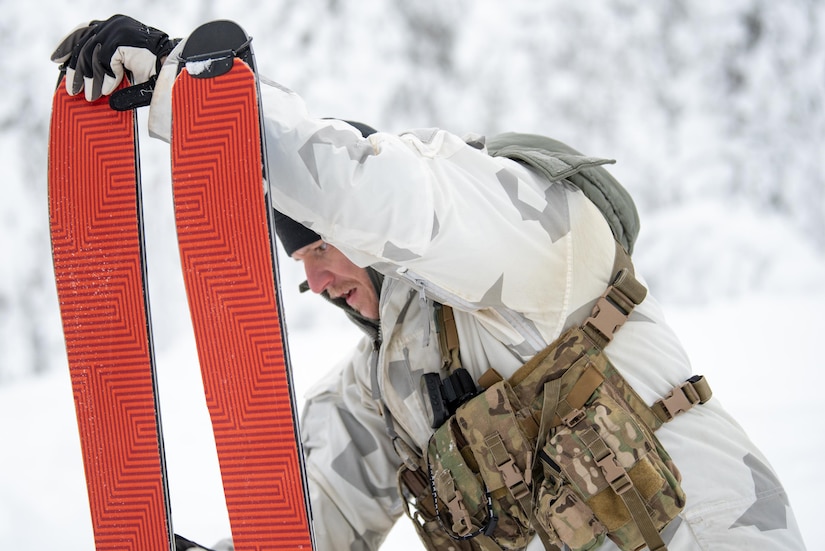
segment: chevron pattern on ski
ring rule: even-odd
[[[196,79],[182,71],[173,87],[173,123],[172,146],[174,192],[179,246],[208,405],[213,426],[236,550],[311,548],[293,415],[290,405],[290,386],[282,343],[263,183],[258,112],[254,75],[246,64],[237,59],[230,73],[214,78]]]
[[[137,206],[137,183],[133,113],[112,111],[104,100],[89,104],[81,96],[69,97],[61,84],[54,97],[49,149],[49,204],[54,268],[82,447],[96,546],[98,550],[168,550],[170,526],[163,481],[158,425],[155,414],[153,368],[143,290],[143,276]]]

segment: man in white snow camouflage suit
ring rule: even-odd
[[[310,392],[301,424],[318,548],[325,550],[377,549],[404,510],[395,475],[402,461],[388,432],[400,439],[403,449],[424,452],[433,434],[419,382],[423,374],[440,372],[442,359],[433,311],[438,303],[453,307],[462,364],[476,380],[491,367],[506,378],[570,327],[582,325],[613,276],[615,239],[601,211],[565,178],[552,181],[526,165],[489,155],[478,138],[473,145],[442,129],[423,129],[393,135],[357,125],[310,116],[300,96],[282,87],[262,86],[272,199],[279,213],[277,229],[290,255],[304,262],[309,288],[344,307],[366,332],[349,357]],[[670,550],[796,550],[804,548],[787,496],[769,463],[716,398],[668,422],[655,432],[681,473],[687,505],[660,535]],[[160,72],[150,112],[150,133],[168,140],[170,120],[168,96],[178,60],[164,33],[150,29],[156,39],[145,41],[146,27],[128,18],[114,18],[71,33],[52,58],[69,64],[67,86],[72,94],[85,90],[88,100],[112,92],[125,67],[139,83]],[[688,359],[654,298],[647,294],[606,350],[612,363],[649,406],[693,375]],[[534,536],[525,548],[542,549],[542,541]],[[600,549],[617,549],[615,543],[605,539]]]

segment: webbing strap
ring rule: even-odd
[[[561,378],[557,378],[546,382],[543,388],[543,401],[537,442],[542,443],[546,441],[547,435],[552,427],[558,424],[554,420],[557,407],[559,402],[561,386]]]
[[[447,305],[439,304],[435,308],[436,324],[442,358],[442,368],[450,372],[452,372],[461,367],[459,341],[457,327],[455,321],[454,313],[451,307]]]
[[[594,392],[604,382],[604,377],[594,366],[590,365],[582,372],[573,386],[564,399],[560,401],[556,409],[556,416],[554,419],[554,426],[563,423],[571,428],[574,425],[581,419],[584,414],[583,408]],[[575,375],[570,369],[561,379],[563,384],[568,374]]]
[[[635,277],[632,261],[621,245],[617,241],[613,269],[615,275],[613,282],[596,302],[591,315],[583,324],[581,328],[599,350],[603,350],[612,340],[615,333],[627,320],[634,308],[640,304],[646,296],[647,290]],[[654,403],[649,409],[660,423],[651,427],[654,431],[675,416],[688,410],[698,404],[703,404],[711,398],[712,392],[703,376],[694,376],[686,382],[676,387],[664,398]]]
[[[519,504],[525,516],[529,517],[532,509],[531,481],[532,477],[532,457],[528,456],[526,460],[528,467],[523,474],[512,455],[507,450],[501,436],[497,431],[485,438],[485,443],[491,454],[497,469],[503,478],[504,484],[512,496]]]
[[[619,463],[614,453],[592,427],[581,433],[581,439],[590,451],[608,483],[614,491],[623,501],[648,547],[651,551],[666,550],[666,546],[654,524],[644,502],[626,471]]]
[[[403,467],[397,471],[397,482],[399,494],[406,513],[408,517],[413,518],[411,514],[409,506],[410,504],[406,496],[407,494],[416,500],[416,507],[420,509],[431,519],[435,516],[434,504],[430,500],[420,498],[429,492],[430,487],[428,477],[424,469],[411,470]]]
[[[386,403],[382,401],[382,408],[386,431],[391,440],[394,449],[396,453],[402,460],[408,469],[414,471],[421,468],[422,459],[422,455],[412,448],[397,432],[393,421],[393,417]]]

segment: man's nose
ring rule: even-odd
[[[324,267],[321,263],[308,259],[304,261],[305,273],[310,290],[314,293],[319,294],[326,290],[333,281],[332,273]]]

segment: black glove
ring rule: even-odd
[[[94,101],[102,95],[109,95],[118,87],[124,75],[124,70],[129,71],[134,84],[146,82],[160,71],[162,59],[170,53],[178,41],[169,39],[167,34],[124,15],[115,15],[105,21],[93,21],[87,25],[79,27],[66,36],[51,56],[52,61],[66,65],[66,90],[71,95],[75,95],[85,88],[85,96],[88,101]]]

